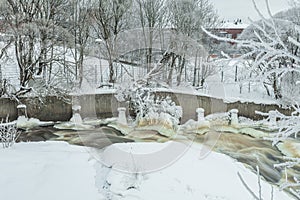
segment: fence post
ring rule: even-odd
[[[126,114],[126,108],[122,107],[120,107],[119,109],[118,107],[118,113],[119,111],[118,117],[117,123],[118,121],[118,123],[123,125],[127,125]]]
[[[197,108],[196,111],[198,115],[197,114],[198,118],[198,122],[201,122],[205,120],[204,116],[205,110],[202,108]]]
[[[238,123],[238,110],[237,109],[233,109],[229,111],[230,115],[230,124],[233,125],[238,125],[239,121]]]

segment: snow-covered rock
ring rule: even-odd
[[[34,118],[30,118],[28,119],[27,117],[23,116],[19,116],[17,120],[17,127],[21,129],[29,129],[40,126],[50,126],[54,124],[54,122],[48,121],[50,122],[45,122],[41,121],[38,119]]]
[[[188,120],[185,124],[181,125],[179,129],[179,133],[190,133],[203,134],[207,133],[210,129],[210,122],[206,120],[201,121],[197,121],[190,119],[192,120]]]
[[[300,142],[295,140],[286,140],[283,142],[281,142],[276,145],[279,150],[285,155],[289,157],[293,157],[300,158]]]

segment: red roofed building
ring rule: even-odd
[[[220,25],[213,29],[213,33],[223,38],[237,39],[239,36],[249,25],[244,23],[239,19],[237,19],[237,20],[233,22],[225,21],[221,22]],[[217,40],[213,42],[217,45],[216,47],[211,53],[211,58],[216,58],[220,56],[220,52],[223,51],[227,51],[232,57],[236,57],[240,55],[238,50],[234,42],[230,43],[223,42],[221,42]]]
[[[221,36],[233,39],[239,38],[237,37],[250,25],[242,23],[243,22],[239,19],[233,22],[221,22],[220,26],[215,28],[215,29],[219,36]]]

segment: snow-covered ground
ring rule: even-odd
[[[250,102],[268,104],[275,104],[278,102],[272,97],[267,95],[266,91],[262,84],[259,80],[247,81],[250,71],[246,71],[241,64],[236,61],[224,61],[222,70],[218,69],[220,67],[216,66],[215,74],[207,78],[203,89],[197,90],[188,84],[184,84],[178,87],[174,83],[172,87],[166,88],[158,88],[159,91],[165,91],[179,93],[207,96],[223,99],[227,102],[235,102],[239,101],[244,102]],[[84,89],[82,92],[86,94],[103,94],[116,92],[114,89],[100,88],[94,87],[101,85],[100,80],[100,62],[101,62],[103,72],[104,82],[108,82],[108,64],[106,60],[100,60],[94,57],[87,57],[85,60],[85,72]],[[125,65],[123,65],[131,74],[135,74],[135,78],[142,77],[143,71],[140,67],[132,67]],[[122,85],[132,79],[124,71],[122,73],[125,75],[121,78],[122,82],[114,84],[116,88],[118,85]],[[238,66],[237,83],[235,80],[235,71],[237,65]],[[224,81],[221,80],[221,71],[223,71]],[[121,73],[120,69],[117,73]]]
[[[207,78],[205,85],[206,87],[205,93],[210,96],[224,99],[227,102],[234,102],[238,101],[245,102],[250,102],[268,104],[272,104],[276,103],[276,99],[268,95],[260,80],[254,79],[251,81],[249,81],[249,75],[251,74],[251,70],[248,69],[242,64],[237,61],[239,60],[223,61],[218,61],[221,69],[217,69],[215,74]],[[222,79],[222,72],[223,74],[223,82]],[[237,75],[237,82],[235,79]],[[236,73],[237,68],[237,74]]]
[[[249,73],[239,68],[238,75],[239,81],[235,82],[234,80],[236,61],[230,61],[220,62],[223,66],[224,78],[224,82],[221,82],[221,72],[216,65],[215,74],[207,79],[205,89],[201,91],[192,90],[182,91],[186,93],[195,93],[212,96],[225,99],[228,101],[235,101],[239,100],[246,101],[250,101],[268,103],[274,103],[273,99],[265,94],[264,88],[253,82],[250,94],[247,90],[248,84],[242,80],[244,75]],[[104,82],[108,82],[109,72],[107,60],[91,56],[86,56],[84,59],[84,81],[85,89],[88,88],[88,93],[104,93],[100,90],[105,90],[104,94],[107,88],[96,89],[101,83],[101,78]],[[8,79],[13,86],[18,87],[19,81],[19,71],[15,56],[13,45],[12,47],[8,48],[7,53],[10,56],[6,59],[0,61],[0,69],[2,72],[0,79]],[[127,82],[132,79],[127,75],[127,71],[136,78],[143,77],[145,70],[141,67],[131,66],[123,64],[121,68],[119,65],[115,72],[120,83]],[[52,74],[61,73],[63,72],[62,66],[53,65]],[[74,58],[72,52],[67,52],[65,59],[68,61],[73,62]],[[239,89],[240,84],[243,84],[242,94],[240,94]],[[57,47],[56,51],[63,51],[62,47]],[[6,45],[2,42],[0,42],[0,47]],[[190,58],[192,64],[194,59],[195,58]],[[177,88],[173,88],[171,89],[177,90]],[[66,76],[64,76],[57,79],[60,79]]]
[[[0,149],[0,187],[1,199],[12,200],[55,200],[81,200],[85,199],[92,200],[98,200],[102,199],[95,186],[95,171],[89,160],[90,156],[86,152],[84,148],[75,146],[71,146],[66,143],[56,142],[43,142],[41,143],[19,143],[9,149]]]
[[[199,153],[202,146],[198,144],[194,144],[180,159],[170,166],[152,173],[129,174],[116,171],[106,167],[95,159],[85,147],[72,146],[66,143],[58,142],[43,142],[39,143],[19,143],[9,149],[0,149],[0,183],[1,199],[18,200],[45,200],[49,199],[64,200],[80,200],[85,199],[89,200],[124,199],[128,200],[139,199],[190,200],[228,200],[253,199],[247,190],[240,181],[237,174],[239,172],[252,190],[258,194],[257,176],[241,164],[227,156],[213,152],[204,159],[199,159]],[[160,144],[151,144],[135,143],[133,144],[116,144],[107,148],[130,149],[131,153],[147,154],[161,148]],[[264,199],[270,199],[271,191],[271,186],[262,180],[262,191]],[[286,194],[274,187],[274,200],[283,200],[292,199]],[[106,151],[102,151],[98,156],[104,156]]]
[[[216,62],[219,66],[216,65],[214,71],[214,75],[207,78],[204,89],[198,91],[194,88],[190,87],[170,88],[173,92],[180,92],[192,94],[204,95],[221,98],[228,102],[234,102],[236,101],[272,104],[277,102],[273,98],[267,95],[265,90],[261,83],[257,82],[251,82],[250,92],[248,91],[249,85],[249,81],[244,81],[249,78],[250,71],[236,61],[224,61],[220,60]],[[101,80],[105,83],[107,83],[109,78],[109,69],[107,60],[92,56],[86,56],[84,59],[84,70],[83,91],[88,94],[95,93],[108,93],[112,92],[106,88],[98,88],[101,84]],[[19,80],[19,71],[15,57],[13,47],[9,47],[8,50],[9,59],[5,59],[0,62],[0,69],[2,72],[0,79],[8,79],[10,84],[18,88]],[[115,70],[115,74],[117,75],[118,82],[116,85],[130,82],[132,78],[127,74],[129,73],[136,79],[145,76],[145,70],[141,67],[127,65],[123,64],[118,66]],[[53,76],[60,74],[61,75],[56,77],[57,80],[52,80],[53,84],[57,82],[65,82],[71,84],[67,81],[72,81],[70,75],[62,75],[63,71],[64,71],[63,66],[54,65],[52,71]],[[71,52],[67,52],[66,56],[66,60],[71,62],[75,61]],[[235,82],[236,66],[238,66],[237,76],[238,80]],[[221,74],[223,70],[224,81],[221,81]],[[57,47],[56,51],[63,51],[61,47]],[[4,46],[4,42],[0,42],[0,47]],[[194,58],[190,58],[190,62],[194,63]],[[188,80],[191,81],[192,74],[190,75]],[[240,86],[242,86],[242,93],[240,93]],[[183,83],[183,85],[188,85],[187,83]],[[176,76],[174,75],[174,81]]]

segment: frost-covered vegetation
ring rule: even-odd
[[[248,62],[252,73],[244,79],[253,79],[260,80],[260,83],[265,87],[267,94],[277,99],[279,99],[294,110],[290,116],[277,112],[264,115],[275,119],[274,127],[276,130],[272,136],[265,139],[273,141],[273,145],[289,140],[293,138],[297,140],[300,132],[299,122],[300,124],[299,101],[299,79],[300,67],[299,50],[300,46],[299,39],[300,29],[299,24],[299,5],[290,11],[273,16],[268,6],[269,17],[265,18],[257,7],[253,0],[256,9],[262,20],[252,23],[252,25],[246,29],[240,37],[236,40],[218,37],[206,31],[210,36],[223,41],[236,43],[241,48],[244,53],[241,57],[237,58],[237,62],[243,63]],[[299,184],[298,176],[286,177],[286,181],[281,188],[288,188],[295,196],[300,197]],[[275,165],[276,168],[280,169],[295,168],[300,162],[299,158],[291,158],[287,157],[285,163]]]
[[[73,1],[63,0],[12,0],[1,3],[1,26],[2,31],[0,46],[1,65],[0,70],[0,95],[15,98],[26,94],[41,95],[54,95],[61,97],[67,94],[75,88],[81,88],[93,77],[101,73],[101,84],[122,82],[122,77],[130,71],[134,77],[138,70],[144,71],[143,75],[150,72],[154,64],[162,63],[161,70],[165,71],[163,78],[166,83],[179,85],[188,80],[195,86],[197,77],[202,77],[202,83],[209,73],[205,70],[200,70],[200,64],[193,66],[191,60],[196,61],[203,57],[203,61],[208,58],[204,53],[202,42],[205,38],[200,26],[211,27],[217,23],[217,15],[209,0],[182,0],[178,1],[168,0],[127,0],[123,1],[111,0],[96,1],[92,0],[77,0]],[[139,42],[132,48],[127,46],[131,44],[128,39],[134,35],[126,36],[126,31],[131,29],[138,30],[142,34],[137,38],[131,39]],[[89,69],[85,60],[91,57],[98,57],[97,68],[92,60],[89,65],[93,65],[96,74],[88,73]],[[93,87],[100,86],[97,81]],[[129,71],[128,67],[137,68]],[[104,60],[105,66],[100,65]]]
[[[6,122],[8,123],[1,122],[0,125],[0,143],[2,143],[3,148],[8,148],[12,146],[15,142],[19,134],[17,127],[17,126],[16,122]]]
[[[182,110],[170,97],[157,94],[158,89],[176,86],[190,86],[203,93],[209,93],[213,86],[219,90],[237,86],[239,95],[245,95],[245,88],[252,97],[252,91],[264,93],[278,103],[283,103],[295,110],[290,116],[277,112],[262,114],[274,120],[268,125],[275,131],[267,134],[261,131],[254,131],[250,134],[251,129],[237,130],[238,119],[231,116],[231,126],[226,129],[216,126],[214,131],[233,133],[241,133],[253,136],[260,134],[265,139],[270,140],[284,153],[282,145],[287,141],[297,142],[300,130],[300,88],[300,41],[299,4],[290,11],[272,16],[270,9],[267,19],[256,9],[262,20],[252,23],[237,40],[219,37],[211,33],[218,23],[218,17],[209,0],[72,0],[8,0],[0,4],[2,33],[0,40],[0,97],[9,97],[18,101],[19,97],[26,95],[42,96],[53,95],[63,99],[71,93],[86,92],[87,85],[102,90],[114,87],[118,101],[127,103],[129,110],[135,117],[134,125],[130,127],[125,124],[122,128],[139,132],[149,130],[159,132],[167,141],[175,133],[183,133],[183,140],[191,135],[213,137],[209,133],[214,124],[207,120],[189,121],[179,129]],[[152,187],[156,186],[155,181],[141,181],[144,177],[138,173],[125,177],[124,182],[120,183],[124,176],[114,173],[111,169],[115,166],[103,167],[99,169],[101,183],[96,183],[108,200],[136,193],[152,198]],[[214,197],[215,188],[211,186],[209,194],[200,194],[197,180],[193,177],[196,173],[191,175],[187,181],[195,181],[194,186],[176,179],[170,181],[172,186],[166,198],[174,198],[172,191],[179,188],[183,197],[214,199],[219,199],[221,191],[230,199],[241,199],[224,186],[232,176],[225,177],[226,182],[219,186],[220,192]],[[0,141],[5,147],[9,147],[15,142],[17,135],[17,126],[13,123],[0,124]],[[58,124],[54,128],[81,130],[93,130],[97,126],[84,124],[79,113],[75,113],[70,123]],[[298,175],[289,177],[286,172],[286,179],[281,189],[289,189],[294,196],[300,198],[300,183]],[[300,159],[290,156],[273,166],[279,170],[292,170],[300,165]],[[211,61],[209,54],[216,48],[223,50],[222,57]],[[255,199],[262,199],[261,187],[257,194],[247,187]],[[177,171],[184,164],[194,162],[190,157],[184,158],[186,163],[179,163]],[[106,126],[115,128],[120,125],[116,119]],[[241,56],[232,59],[230,51],[238,52]],[[31,120],[26,119],[24,123],[39,124],[38,120]],[[195,171],[204,165],[195,161]],[[161,181],[161,176],[154,175],[154,180]],[[220,44],[214,43],[213,38],[224,42]],[[228,167],[234,167],[231,162],[227,162]],[[212,162],[209,167],[219,166]],[[169,130],[158,130],[162,126]],[[123,134],[124,138],[129,138],[129,134]],[[235,183],[240,182],[237,175]],[[219,177],[214,182],[219,183]]]
[[[178,107],[175,103],[169,96],[165,97],[161,97],[158,95],[156,95],[157,89],[163,87],[167,86],[163,84],[161,85],[157,80],[153,79],[149,80],[145,79],[141,79],[135,82],[127,83],[130,85],[126,85],[118,88],[116,98],[121,102],[125,102],[129,105],[129,109],[133,111],[136,117],[136,121],[135,122],[137,126],[143,126],[156,125],[160,124],[168,128],[173,129],[180,123],[180,119],[182,116],[182,110],[179,105]],[[155,67],[153,71],[152,69],[146,76],[147,77],[156,72]]]

